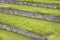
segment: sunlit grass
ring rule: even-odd
[[[52,38],[48,38],[48,40],[60,40],[60,23],[54,22],[49,21],[45,20],[38,19],[30,18],[22,16],[12,15],[8,14],[0,13],[0,23],[2,23],[16,27],[24,29],[28,31],[29,31],[39,34],[47,36],[47,34],[53,34],[53,37]],[[0,8],[8,8],[16,10],[20,10],[27,11],[40,13],[45,14],[58,15],[60,15],[60,10],[58,9],[53,9],[40,7],[36,7],[24,5],[16,5],[3,3],[0,3]],[[0,40],[35,40],[35,39],[27,37],[23,35],[12,32],[6,30],[0,29]],[[60,4],[60,0],[24,0],[22,1],[33,2],[37,2],[48,3],[52,4],[50,3]],[[18,0],[20,1],[22,0]],[[12,37],[12,35],[13,35],[13,36]]]
[[[38,19],[29,18],[21,16],[18,16],[6,14],[0,13],[0,22],[3,23],[14,26],[20,28],[33,32],[40,34],[45,35],[48,33],[54,33],[58,31],[59,31],[60,27],[60,23],[58,23],[47,21],[42,20]],[[3,17],[3,15],[4,15],[4,16]]]
[[[21,10],[34,12],[45,14],[49,14],[56,15],[60,15],[60,10],[56,9],[45,8],[41,7],[36,7],[24,5],[14,5],[10,4],[0,3],[1,7],[0,5],[0,8],[8,8],[17,10]]]
[[[53,34],[54,36],[54,37],[47,39],[50,40],[60,40],[60,23],[52,22],[39,19],[35,19],[21,16],[12,15],[8,14],[0,13],[0,23],[5,23],[5,24],[13,26],[24,29],[28,31],[29,31],[39,34],[47,36],[46,34]],[[0,37],[1,35],[0,39],[3,40],[8,40],[6,39],[10,40],[21,40],[19,39],[23,40],[34,40],[36,39],[32,39],[25,37],[24,36],[13,33],[5,31],[6,30],[1,30],[0,28]],[[13,36],[12,37],[12,35],[13,35]],[[15,39],[15,38],[16,38],[17,39]],[[22,38],[23,38],[24,39],[22,39]]]
[[[6,30],[0,29],[0,40],[38,40],[36,39],[30,38],[26,36],[19,34],[12,32]]]

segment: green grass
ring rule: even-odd
[[[48,39],[51,40],[60,40],[60,23],[54,22],[49,21],[45,20],[38,19],[30,18],[27,17],[14,15],[6,14],[0,12],[0,23],[2,23],[13,26],[27,30],[35,33],[47,36],[47,34],[53,34],[52,38],[49,37]],[[8,8],[16,10],[21,10],[35,12],[40,13],[40,12],[44,14],[48,14],[57,15],[55,16],[60,15],[60,10],[58,9],[53,9],[40,7],[36,7],[24,5],[16,5],[10,4],[0,3],[0,8]],[[26,37],[23,35],[22,35],[12,32],[6,30],[0,29],[0,40],[35,40],[35,39],[27,37]],[[60,1],[58,0],[36,0],[38,1],[34,0],[25,0],[25,1],[29,2],[27,1],[33,2],[37,2],[50,3],[55,3],[60,4]],[[12,35],[13,35],[13,36],[12,37]]]
[[[44,3],[55,4],[60,4],[60,0],[16,0],[18,1],[22,1],[33,2],[40,2]]]
[[[0,29],[0,40],[38,40],[36,39],[30,38],[23,35],[12,32],[6,30]]]
[[[60,10],[58,9],[53,9],[40,7],[36,7],[24,5],[14,5],[10,4],[0,3],[1,7],[0,5],[0,9],[2,7],[3,8],[7,8],[19,10],[29,11],[34,12],[46,14],[47,14],[57,15],[55,16],[60,15]]]
[[[30,31],[40,34],[45,35],[48,33],[51,33],[60,32],[59,29],[60,31],[60,23],[58,23],[47,21],[42,20],[38,19],[29,18],[21,16],[12,15],[0,13],[0,22],[3,23],[14,26],[20,28]],[[4,16],[3,17],[3,15],[4,15]]]
[[[20,28],[33,32],[39,34],[47,36],[45,35],[48,34],[54,34],[54,37],[48,39],[53,40],[60,40],[60,23],[52,22],[38,19],[29,18],[21,16],[12,15],[1,13],[0,14],[0,23],[4,23],[8,25],[14,26]],[[14,38],[17,36],[20,37],[17,35],[15,35]],[[13,35],[15,34],[11,34]],[[4,15],[4,16],[3,17],[3,15]],[[6,33],[7,33],[7,32],[6,31]],[[2,34],[3,34],[3,33],[2,32]],[[5,33],[4,34],[5,36]],[[10,34],[9,33],[9,35],[10,35]],[[12,36],[12,37],[13,37],[14,36]],[[9,38],[10,38],[10,37],[9,36]],[[23,37],[22,36],[22,38],[23,38]],[[16,40],[17,40],[17,39],[16,38]],[[26,38],[26,40],[27,40],[27,39]]]

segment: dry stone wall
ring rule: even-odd
[[[19,1],[21,2],[14,0],[0,0],[0,2],[4,3],[13,4],[24,5],[28,5],[32,6],[43,7],[52,8],[56,8],[60,9],[60,5],[58,4],[52,4],[40,3],[33,2],[29,2]]]
[[[18,15],[23,16],[35,18],[46,20],[58,22],[60,22],[60,16],[52,16],[54,15],[39,13],[41,14],[38,13],[25,11],[19,10],[15,10],[7,8],[0,8],[0,12],[2,12],[8,14]],[[60,9],[60,5],[58,4],[51,4],[41,3],[31,2],[27,2],[19,1],[21,2],[14,0],[0,0],[0,3],[5,3],[17,5],[26,5],[30,6],[41,7],[54,8]],[[25,35],[29,37],[37,38],[41,40],[47,40],[47,38],[42,35],[40,35],[27,31],[20,28],[13,27],[8,25],[2,24],[0,24],[0,28],[5,29],[10,31],[17,32],[17,33]]]
[[[20,28],[13,27],[8,25],[2,24],[0,24],[0,28],[5,29],[11,31],[16,32],[20,34],[27,35],[25,36],[36,38],[42,40],[47,40],[47,38],[42,35],[40,35],[27,31]]]
[[[46,20],[58,22],[60,22],[60,16],[56,16],[45,14],[39,13],[41,14],[37,13],[31,12],[19,10],[14,10],[6,8],[0,8],[0,12],[6,13],[9,14],[13,14],[17,15],[30,17],[35,18]]]

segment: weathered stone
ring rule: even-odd
[[[5,29],[10,31],[17,32],[17,33],[25,35],[29,37],[37,38],[41,40],[46,40],[47,38],[42,35],[40,35],[27,31],[20,28],[18,28],[6,25],[2,24],[0,24],[0,28]]]
[[[18,10],[14,10],[5,8],[1,8],[0,11],[1,12],[5,13],[18,15],[22,16],[26,16],[29,17],[42,19],[47,20],[58,22],[60,22],[60,16],[56,16],[44,14],[40,13],[41,14],[37,13],[31,12]]]
[[[52,8],[56,8],[60,9],[60,5],[58,4],[50,4],[42,3],[30,2],[26,2],[22,1],[18,2],[17,0],[0,0],[0,2],[12,4],[16,4],[20,5],[18,4],[27,5],[33,6],[42,7]]]

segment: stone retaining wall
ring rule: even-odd
[[[57,16],[49,15],[41,13],[42,14],[30,12],[18,10],[14,10],[5,8],[0,8],[0,12],[6,13],[9,14],[13,14],[17,15],[30,17],[35,18],[46,20],[55,21],[56,22],[60,22],[60,16]]]
[[[43,7],[52,8],[56,8],[60,9],[60,5],[58,4],[52,4],[40,3],[33,2],[29,2],[19,1],[21,2],[14,0],[0,0],[0,2],[5,3],[13,4],[17,4],[28,5],[32,6]]]
[[[47,40],[47,38],[42,35],[40,35],[30,32],[27,31],[22,29],[10,26],[2,24],[0,24],[0,28],[5,29],[11,31],[16,32],[20,34],[22,34],[26,36],[36,38],[42,40]]]
[[[60,5],[56,4],[51,4],[41,3],[29,2],[16,2],[19,4],[27,5],[39,7],[44,7],[51,8],[55,8],[60,9]]]

